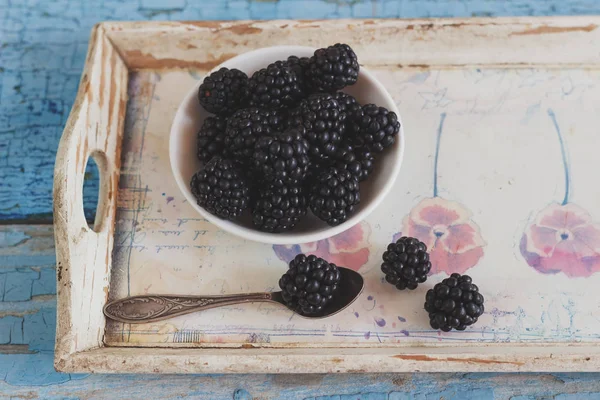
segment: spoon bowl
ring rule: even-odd
[[[134,296],[112,301],[106,304],[103,311],[106,317],[120,322],[134,324],[149,323],[163,320],[177,316],[213,308],[230,305],[255,302],[272,302],[280,304],[295,312],[297,311],[289,307],[283,299],[282,291],[272,292],[209,296],[146,295]],[[355,301],[361,293],[364,287],[364,279],[358,272],[342,267],[338,267],[341,277],[339,286],[333,301],[316,314],[307,315],[297,314],[305,318],[318,319],[328,317],[339,313]]]

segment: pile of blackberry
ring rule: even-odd
[[[372,104],[361,105],[352,95],[339,91],[357,82],[360,67],[355,53],[349,45],[340,43],[314,51],[313,57],[300,57],[293,55],[265,66],[250,76],[237,69],[222,68],[206,77],[198,89],[200,106],[213,115],[206,118],[198,133],[196,156],[204,164],[192,179],[190,185],[199,205],[223,219],[236,219],[248,211],[256,228],[268,232],[281,232],[290,230],[306,216],[308,210],[331,226],[341,224],[350,217],[360,202],[360,183],[368,179],[380,153],[395,142],[400,126],[396,113]]]

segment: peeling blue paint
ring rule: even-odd
[[[600,2],[589,0],[462,0],[314,0],[309,3],[301,0],[233,0],[202,2],[179,0],[104,0],[100,2],[87,2],[83,0],[28,1],[0,0],[0,221],[51,222],[52,177],[57,146],[77,89],[92,25],[103,20],[169,20],[234,19],[383,17],[397,18],[539,15],[600,15]],[[295,376],[255,375],[136,376],[76,375],[57,373],[53,367],[53,351],[56,314],[55,303],[56,283],[53,252],[24,251],[19,254],[8,253],[5,249],[29,238],[23,234],[3,234],[0,239],[0,398],[74,399],[86,395],[119,399],[172,398],[196,398],[245,400],[255,398],[322,400],[495,399],[531,400],[535,399],[580,400],[600,399],[600,374],[423,374],[299,375]],[[97,170],[91,169],[84,191],[85,214],[89,219],[94,214],[97,197]],[[21,354],[4,354],[10,351],[21,351],[5,345],[26,347]],[[412,78],[416,81],[423,79],[424,73]]]

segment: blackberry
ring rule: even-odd
[[[200,103],[206,111],[217,114],[229,115],[230,114],[244,105],[248,97],[248,78],[245,73],[237,69],[222,68],[215,72],[205,78],[198,91],[198,98]]]
[[[314,180],[311,187],[309,197],[309,205],[313,213],[328,224],[334,226],[346,221],[360,201],[359,184],[357,178],[353,176],[346,170],[335,167],[330,167],[323,172],[315,176]]]
[[[396,114],[383,107],[379,107],[373,104],[368,104],[363,106],[353,114],[349,123],[349,135],[354,142],[355,146],[364,147],[372,151],[377,153],[394,144],[397,135],[400,129],[400,123]]]
[[[440,329],[446,333],[452,329],[464,330],[469,326],[477,322],[478,318],[484,313],[484,298],[479,292],[479,288],[472,283],[472,279],[467,275],[461,275],[454,272],[450,277],[435,285],[434,289],[429,290],[426,295],[425,309],[429,314],[430,324],[433,329]]]
[[[339,43],[329,47],[316,50],[310,59],[306,75],[308,82],[315,90],[324,91],[332,91],[339,90],[356,82],[358,78],[359,66],[355,52],[348,45]]]
[[[431,268],[431,264],[427,251],[426,245],[415,238],[407,237],[402,237],[394,243],[390,243],[383,255],[383,262],[380,268],[385,275],[386,281],[394,285],[400,290],[408,289],[412,290],[416,289],[419,283],[423,283],[427,280],[427,276]]]
[[[198,133],[197,138],[197,155],[199,160],[203,162],[208,162],[212,157],[217,155],[221,156],[225,155],[224,137],[226,122],[223,118],[216,116],[209,116],[204,120],[203,124]]]
[[[308,57],[304,57],[290,56],[287,60],[288,65],[295,73],[297,77],[299,83],[302,90],[307,90],[306,85],[305,74],[308,67],[309,59]]]
[[[279,285],[282,290],[282,295],[285,302],[299,313],[305,315],[312,315],[322,311],[324,307],[330,303],[338,288],[340,281],[341,275],[336,265],[313,255],[298,254],[289,264],[289,270],[279,279]]]
[[[344,131],[344,124],[346,117],[346,113],[342,112],[339,104],[331,94],[313,94],[300,102],[299,107],[289,112],[287,126],[304,129],[305,137],[309,141],[311,159],[317,159],[330,157],[335,151],[342,138]]]
[[[372,154],[368,149],[362,148],[353,148],[353,146],[347,142],[343,142],[337,149],[333,156],[335,166],[344,169],[348,171],[359,180],[359,182],[366,180],[373,169],[375,160]]]
[[[294,186],[290,187],[284,186],[279,187],[272,185],[265,190],[259,191],[259,196],[253,208],[253,222],[254,226],[263,231],[270,232],[282,232],[292,229],[307,212],[307,200],[303,192],[300,187]]]
[[[190,185],[192,192],[196,199],[198,204],[212,214],[224,219],[233,219],[239,217],[245,209],[249,206],[250,200],[248,184],[241,171],[236,168],[235,164],[231,161],[217,156],[212,158],[205,166],[192,177]]]
[[[265,135],[269,135],[280,131],[283,121],[279,112],[272,110],[265,110],[254,107],[248,108],[236,111],[228,120],[225,135],[225,144],[228,149],[237,160],[243,163],[249,161],[254,151],[255,144],[258,138]]]
[[[298,78],[295,72],[286,62],[278,61],[254,73],[249,82],[250,104],[254,106],[276,109],[295,105],[303,96],[303,92]]]
[[[264,181],[276,183],[278,186],[284,185],[297,185],[301,183],[305,177],[309,166],[308,145],[299,130],[292,128],[281,134],[274,136],[264,136],[257,140],[253,157],[253,166],[257,174],[263,177]]]
[[[362,107],[359,103],[353,96],[343,92],[335,92],[335,98],[338,102],[340,106],[341,110],[347,114],[348,118],[350,118]]]

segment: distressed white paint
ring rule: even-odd
[[[408,347],[392,343],[368,344],[369,348],[355,348],[349,343],[334,345],[322,343],[327,349],[310,349],[308,344],[284,343],[282,349],[254,348],[231,349],[223,348],[204,349],[100,348],[104,323],[100,313],[106,297],[95,295],[107,285],[110,273],[103,257],[112,246],[111,238],[114,221],[109,213],[100,212],[101,230],[98,235],[85,228],[79,197],[85,159],[75,162],[77,153],[86,137],[91,141],[96,132],[82,121],[86,118],[106,124],[105,104],[95,104],[95,113],[85,113],[85,90],[81,90],[62,142],[57,163],[55,204],[57,234],[58,270],[63,275],[59,285],[59,319],[57,351],[57,365],[61,370],[76,371],[197,372],[315,372],[387,371],[580,370],[594,370],[600,366],[596,345],[537,344],[524,346],[497,343],[460,345],[456,344],[412,343]],[[597,19],[583,18],[535,19],[404,21],[365,21],[218,23],[108,23],[97,29],[91,47],[86,71],[93,77],[102,77],[99,54],[112,48],[103,35],[104,26],[111,41],[130,69],[195,68],[205,70],[227,58],[253,48],[278,44],[302,44],[318,46],[338,40],[353,43],[364,64],[382,69],[382,75],[399,68],[468,68],[474,66],[512,68],[535,67],[569,68],[579,64],[589,67],[598,65],[598,56],[589,46],[598,38]],[[113,161],[99,166],[104,176],[116,171],[119,144],[114,134],[108,136],[113,148],[103,148]],[[174,97],[163,102],[169,115],[178,99]],[[100,134],[120,132],[120,127],[100,130]],[[126,84],[120,84],[118,94],[126,97]],[[160,110],[153,109],[150,118],[161,118]],[[117,75],[126,78],[119,59]],[[112,197],[107,207],[115,207],[116,196]],[[105,51],[98,43],[98,39],[108,47]],[[73,273],[72,266],[85,267]],[[124,345],[111,338],[110,344]],[[234,340],[228,347],[240,347]],[[94,91],[99,85],[89,85]]]

